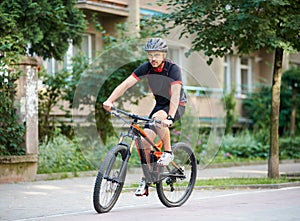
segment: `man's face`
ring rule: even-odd
[[[166,56],[166,53],[164,52],[156,51],[152,51],[147,53],[149,61],[154,68],[159,67],[164,60]]]

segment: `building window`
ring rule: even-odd
[[[82,41],[80,46],[79,47],[75,46],[73,46],[72,42],[70,39],[69,46],[69,47],[64,57],[63,61],[58,61],[52,58],[53,59],[47,59],[45,63],[46,63],[45,66],[47,70],[47,73],[54,75],[57,72],[63,69],[64,68],[68,68],[66,69],[71,70],[72,66],[72,58],[78,54],[79,53],[81,53],[89,58],[90,62],[91,62],[93,58],[94,58],[96,53],[95,50],[95,36],[92,34],[84,34],[82,38]]]
[[[224,85],[223,83],[224,91],[226,91],[228,93],[232,92],[231,91],[231,69],[230,58],[229,56],[225,56],[224,59]]]
[[[94,57],[95,57],[95,36],[91,34],[84,34],[82,39],[81,46],[79,47],[74,47],[73,52],[73,56],[74,56],[80,52],[84,55],[88,57],[91,62]]]
[[[237,95],[242,97],[247,95],[252,89],[252,76],[251,59],[246,57],[241,57],[243,58],[238,58],[237,63],[236,83],[237,85]]]

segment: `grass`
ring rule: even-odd
[[[197,180],[195,184],[195,186],[201,186],[220,187],[227,187],[239,185],[252,185],[271,184],[281,184],[291,182],[300,181],[300,178],[295,179],[291,179],[284,177],[278,179],[262,178],[225,178],[209,179],[205,179]],[[136,184],[132,184],[128,186],[125,187],[127,188],[136,188],[138,187],[138,183]],[[186,183],[182,183],[182,185],[186,185]]]
[[[216,187],[220,186],[224,186],[243,185],[249,185],[272,184],[279,184],[297,181],[299,181],[300,179],[289,179],[284,177],[282,178],[277,179],[263,178],[225,178],[213,179],[201,180],[197,180],[195,186],[216,186]]]

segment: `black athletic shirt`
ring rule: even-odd
[[[175,64],[168,60],[165,60],[164,66],[162,70],[158,70],[152,67],[151,62],[147,62],[138,67],[132,74],[132,76],[139,80],[143,78],[147,78],[149,87],[154,95],[156,101],[156,105],[165,106],[170,104],[171,90],[171,85],[178,84],[182,85],[182,78],[181,71],[178,65]],[[181,93],[179,105],[185,106],[186,102],[186,96],[182,86]]]

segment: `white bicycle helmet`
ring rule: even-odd
[[[167,52],[168,48],[167,43],[166,45],[166,40],[164,40],[160,38],[153,38],[149,39],[145,46],[145,51],[156,51]]]

